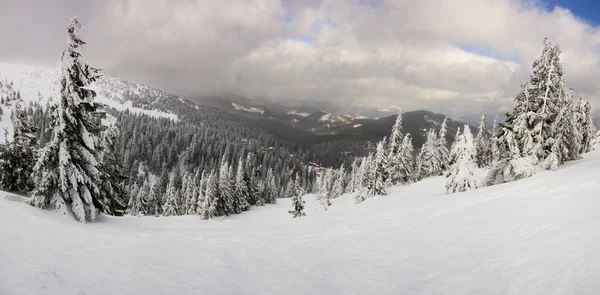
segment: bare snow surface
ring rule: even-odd
[[[450,294],[600,294],[600,151],[585,155],[585,159],[571,162],[557,172],[541,172],[529,179],[452,195],[444,195],[444,179],[440,177],[428,179],[412,185],[391,188],[389,195],[377,197],[356,205],[348,195],[335,200],[329,211],[318,209],[314,195],[307,196],[307,216],[294,220],[287,212],[291,202],[281,198],[278,204],[253,209],[249,212],[220,220],[203,221],[192,216],[172,217],[105,217],[95,224],[82,224],[53,212],[41,211],[22,203],[22,198],[4,193],[0,194],[0,294],[44,294],[48,295],[83,294]]]

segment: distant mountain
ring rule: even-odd
[[[345,114],[336,114],[314,109],[315,108],[297,106],[291,109],[282,104],[263,102],[258,102],[241,96],[195,97],[194,102],[223,109],[245,117],[258,120],[263,127],[282,136],[287,139],[309,143],[318,143],[342,139],[360,141],[379,141],[385,136],[389,136],[397,115],[400,110],[399,106],[391,106],[385,109],[373,110],[379,114],[383,113],[394,114],[378,118],[370,118]],[[413,143],[417,149],[424,143],[427,131],[431,128],[438,130],[446,115],[423,110],[405,112],[403,116],[403,125],[404,133],[410,133],[413,137]],[[457,128],[462,128],[465,123],[449,118],[448,125],[447,140],[449,144],[453,141]],[[471,126],[472,132],[477,130]]]
[[[296,128],[312,132],[323,132],[329,129],[344,125],[349,123],[357,117],[346,115],[337,115],[319,110],[312,107],[302,106],[294,108],[287,107],[283,105],[274,103],[258,103],[248,98],[234,95],[226,96],[209,96],[192,98],[191,101],[201,105],[215,107],[232,112],[245,117],[255,119],[260,119],[273,120],[285,123]]]
[[[393,115],[378,119],[357,119],[345,125],[330,129],[324,132],[318,134],[324,136],[332,136],[338,138],[353,138],[359,140],[365,140],[374,141],[390,135],[397,116]],[[438,131],[445,117],[445,115],[424,110],[417,110],[403,113],[403,133],[410,133],[413,138],[413,144],[418,150],[425,141],[427,132],[430,128]],[[465,123],[448,118],[446,139],[449,144],[453,142],[457,129],[463,127]],[[470,125],[472,131],[475,132],[477,129]]]

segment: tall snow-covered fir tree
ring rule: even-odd
[[[224,155],[219,172],[218,192],[219,198],[213,201],[215,204],[218,211],[218,216],[226,215],[233,211],[233,194],[234,188],[233,184],[230,179],[229,170],[229,163],[225,159]]]
[[[399,183],[402,176],[400,172],[400,154],[402,151],[403,134],[402,133],[402,112],[397,117],[395,124],[393,125],[389,143],[388,146],[388,154],[387,156],[389,164],[388,169],[388,174],[390,178],[390,183],[395,184]]]
[[[323,207],[326,211],[330,205],[331,207],[330,194],[327,187],[327,179],[325,173],[321,173],[321,174],[318,179],[317,184],[318,184],[317,199],[322,207]]]
[[[418,179],[428,178],[427,177],[439,175],[443,170],[443,164],[444,160],[440,158],[443,152],[440,152],[437,147],[439,146],[439,142],[437,136],[431,128],[427,134],[427,138],[420,151],[417,158],[417,171]]]
[[[360,158],[355,158],[352,163],[351,165],[351,169],[349,172],[349,177],[347,187],[346,185],[345,193],[351,193],[356,191],[357,177],[357,173],[359,170],[359,168],[361,160]]]
[[[190,184],[189,191],[190,196],[186,199],[186,215],[193,215],[197,213],[198,199],[200,192],[199,192],[201,185],[201,173],[198,168],[192,177]]]
[[[492,165],[500,160],[500,146],[498,138],[498,124],[497,119],[498,121],[498,116],[496,115],[493,122],[491,135],[490,140],[490,145],[491,163]]]
[[[63,212],[72,212],[79,222],[94,221],[97,215],[97,211],[111,215],[118,214],[123,211],[122,204],[115,197],[102,194],[99,188],[101,181],[102,174],[106,173],[99,161],[97,147],[99,141],[100,133],[103,129],[100,123],[100,104],[94,101],[96,92],[88,86],[98,78],[98,71],[90,67],[84,62],[81,54],[84,43],[78,36],[78,31],[81,26],[78,18],[72,18],[68,28],[67,49],[62,53],[61,70],[60,95],[52,109],[51,125],[53,129],[53,138],[44,149],[34,169],[36,186],[30,202],[33,206],[48,209],[57,209]]]
[[[390,158],[394,157],[398,154],[401,147],[402,142],[403,138],[403,132],[402,134],[403,129],[402,124],[402,111],[397,117],[395,123],[392,128],[392,132],[390,136],[389,143],[388,148],[389,146],[389,152],[388,157]]]
[[[204,171],[202,171],[200,175],[200,180],[197,187],[195,187],[194,194],[195,192],[197,204],[196,205],[196,209],[195,214],[200,215],[203,213],[204,208],[204,204],[206,197],[205,193],[206,183],[208,177]]]
[[[294,181],[293,179],[294,194],[291,199],[292,203],[292,208],[293,209],[288,212],[293,215],[293,218],[305,216],[307,215],[304,212],[304,206],[305,202],[303,199],[304,194],[304,190],[301,185],[300,182],[300,176],[296,173]]]
[[[484,113],[481,118],[478,128],[478,132],[475,138],[476,158],[478,167],[485,167],[490,165],[492,160],[491,149],[490,142],[488,137],[487,120],[487,113]]]
[[[218,178],[218,173],[212,170],[208,176],[206,182],[206,187],[205,192],[204,199],[201,205],[198,213],[202,218],[206,220],[214,217],[219,215],[219,210],[218,210],[216,201],[219,197],[218,186],[219,179]]]
[[[462,140],[463,140],[460,128],[459,126],[455,135],[454,140],[451,146],[449,153],[449,164],[452,168],[452,165],[456,162],[457,158],[457,153],[458,149],[457,146],[461,144]]]
[[[267,176],[265,180],[266,192],[264,199],[267,204],[275,204],[276,202],[277,195],[278,189],[276,183],[275,177],[273,174],[273,170],[269,167],[267,174]]]
[[[579,131],[581,135],[581,145],[580,154],[586,153],[591,150],[591,145],[592,141],[595,137],[596,129],[593,122],[593,117],[591,111],[591,103],[589,100],[584,102],[580,98],[579,107],[579,114],[577,119],[577,123]]]
[[[399,176],[398,180],[402,183],[407,183],[415,181],[415,163],[414,148],[412,142],[412,138],[410,133],[407,133],[403,139],[401,151],[399,155],[399,160],[398,162],[399,166],[398,173],[399,171]]]
[[[166,190],[165,204],[163,206],[163,211],[162,216],[175,216],[179,214],[178,200],[180,193],[177,187],[176,188],[175,178],[172,178],[168,184]]]
[[[158,197],[156,187],[157,189],[157,186],[155,182],[150,185],[150,189],[148,193],[146,206],[144,211],[148,214],[152,214],[155,216],[159,216],[160,212],[157,207],[158,207],[157,200]]]
[[[354,197],[357,204],[365,200],[367,196],[366,190],[368,185],[372,180],[371,165],[372,167],[372,155],[370,154],[369,156],[362,158],[362,160],[358,170],[356,174],[355,185],[355,191],[356,193]]]
[[[187,170],[184,174],[182,181],[182,185],[180,191],[180,197],[183,202],[180,208],[179,215],[192,214],[195,212],[195,205],[197,202],[195,199],[194,191],[194,187],[198,185],[194,177],[195,175],[188,171]]]
[[[331,198],[335,199],[340,197],[344,193],[345,181],[345,169],[343,163],[342,166],[334,173],[338,175],[331,181],[333,181],[333,185],[331,187]]]
[[[463,133],[459,138],[451,153],[455,156],[455,160],[446,175],[446,192],[449,193],[461,192],[477,188],[478,184],[474,172],[477,167],[476,160],[476,148],[474,144],[472,134],[468,125],[465,125]]]
[[[401,168],[401,163],[402,145],[404,137],[402,133],[402,112],[397,117],[396,121],[392,128],[392,131],[388,145],[388,152],[387,156],[388,162],[388,169],[389,181],[392,186],[401,182],[402,174],[400,170]]]
[[[129,201],[127,207],[127,214],[135,216],[142,215],[144,214],[144,208],[146,205],[145,201],[144,194],[141,189],[136,182],[131,187]]]
[[[449,151],[449,165],[452,166],[456,160],[456,150],[457,152],[456,146],[460,143],[462,139],[461,136],[460,128],[459,126],[455,135],[454,140]]]
[[[17,99],[14,103],[13,110],[11,116],[14,131],[13,134],[13,140],[0,146],[0,187],[6,190],[13,191],[28,192],[33,189],[34,183],[32,178],[33,168],[37,159],[36,150],[38,144],[35,135],[38,130],[32,125],[23,108],[23,100]]]
[[[233,194],[233,211],[238,214],[248,209],[250,205],[248,202],[249,196],[248,188],[244,180],[244,161],[240,157],[237,169],[235,181],[235,186]]]
[[[565,100],[562,107],[560,108],[553,124],[554,133],[553,138],[546,140],[552,144],[550,151],[543,163],[543,167],[548,170],[557,170],[558,166],[562,165],[565,161],[570,160],[578,159],[581,148],[581,143],[582,137],[577,128],[577,124],[575,116],[576,109],[573,105],[571,98]]]
[[[446,117],[441,124],[439,132],[437,136],[436,147],[436,151],[438,155],[438,158],[440,162],[440,171],[437,172],[437,175],[441,175],[444,171],[448,169],[449,156],[449,152],[447,146],[447,139],[446,141],[447,130],[448,118]]]
[[[371,178],[366,187],[366,196],[371,197],[379,195],[386,195],[387,173],[387,154],[385,149],[386,137],[383,140],[379,142],[376,152],[371,173]]]
[[[533,62],[533,70],[529,81],[523,84],[519,93],[516,97],[516,105],[512,112],[507,114],[506,123],[510,127],[523,158],[532,161],[532,165],[542,164],[547,169],[555,169],[565,161],[577,157],[578,153],[573,150],[580,148],[577,143],[580,137],[573,127],[573,110],[571,106],[572,98],[565,84],[564,72],[560,59],[560,50],[557,45],[553,45],[545,38],[541,56]]]

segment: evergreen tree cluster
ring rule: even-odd
[[[439,175],[449,168],[450,157],[446,142],[447,118],[440,125],[440,130],[436,132],[433,128],[427,132],[427,139],[417,156],[413,147],[411,134],[403,134],[402,121],[402,112],[397,117],[389,139],[385,138],[377,144],[376,148],[367,157],[356,157],[347,171],[342,165],[339,169],[329,169],[320,175],[317,182],[317,196],[322,207],[326,208],[331,205],[331,199],[338,197],[344,193],[354,193],[356,204],[378,195],[385,195],[389,186],[411,183],[427,177]]]
[[[545,39],[541,56],[533,62],[533,70],[529,81],[522,84],[520,90],[515,99],[515,106],[512,112],[506,114],[505,124],[500,124],[498,133],[494,135],[493,141],[494,159],[493,168],[488,181],[490,185],[506,182],[528,177],[534,174],[538,167],[550,170],[557,170],[560,165],[567,161],[578,159],[580,155],[591,150],[596,131],[592,121],[591,103],[582,99],[575,101],[571,91],[566,86],[564,70],[560,61],[560,48]]]

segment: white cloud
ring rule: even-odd
[[[537,1],[503,0],[376,0],[370,1],[348,0],[246,0],[110,0],[88,12],[90,16],[86,38],[89,44],[88,55],[95,64],[117,74],[182,94],[229,92],[280,99],[295,99],[335,101],[345,104],[367,104],[376,107],[394,104],[407,109],[425,108],[455,116],[477,117],[481,111],[500,112],[508,109],[521,81],[528,77],[533,59],[540,54],[543,37],[561,45],[567,81],[571,87],[600,103],[600,87],[596,81],[600,78],[599,53],[600,35],[597,28],[576,17],[566,9],[557,7],[549,11],[537,5]]]

